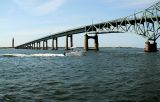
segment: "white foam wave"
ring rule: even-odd
[[[65,55],[63,54],[51,54],[47,53],[45,54],[0,54],[1,57],[63,57]]]
[[[69,51],[71,52],[66,52],[65,55],[68,56],[81,56],[85,55],[85,52],[83,51]]]

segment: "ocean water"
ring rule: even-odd
[[[81,55],[63,56],[63,50],[54,51],[50,50],[42,51],[44,50],[23,50],[5,49],[0,50],[0,102],[160,102],[160,52],[152,53],[147,53],[143,52],[143,49],[133,48],[100,48],[100,51],[97,52],[93,51],[86,52],[85,55]]]

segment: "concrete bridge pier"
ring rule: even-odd
[[[36,47],[37,51],[39,48],[38,45],[39,47],[39,43],[37,42],[36,42]]]
[[[94,37],[94,48],[97,52],[99,50],[98,37],[97,33]]]
[[[58,50],[58,38],[55,38],[56,44],[56,48],[54,49]]]
[[[52,50],[58,50],[58,39],[57,38],[53,38],[52,41]],[[56,42],[56,47],[55,45]]]
[[[28,45],[27,44],[25,49],[28,49]]]
[[[37,44],[33,43],[34,48],[32,49],[36,49],[36,45]]]
[[[68,36],[70,37],[70,47],[73,47],[73,35]]]
[[[32,47],[31,49],[35,48],[33,46],[34,46],[32,42]]]
[[[45,43],[44,45],[45,42],[43,40],[43,45],[42,49],[44,50],[44,49]]]
[[[27,49],[30,49],[31,47],[31,45],[29,43],[27,46]]]
[[[33,49],[33,44],[31,42],[30,46],[30,49]]]
[[[84,39],[84,48],[87,52],[88,50],[88,36],[89,35],[85,34]]]
[[[34,49],[34,44],[32,42],[32,49]]]
[[[39,47],[39,42],[36,42],[36,48],[38,51]]]
[[[68,45],[68,40],[70,37],[70,47],[73,47],[73,35],[67,35],[66,38],[66,45],[65,50],[70,50],[70,49]]]
[[[41,49],[46,50],[48,49],[48,43],[46,39],[44,42],[43,40],[43,48]]]
[[[157,48],[157,43],[155,41],[152,43],[151,44],[148,40],[146,43],[145,41],[145,46],[144,51],[147,52],[157,52],[158,51]]]
[[[48,41],[46,39],[46,50],[48,50]]]
[[[29,49],[32,49],[32,44],[30,42],[29,47],[30,45]]]
[[[28,48],[26,47],[28,46],[24,45],[24,49]]]
[[[41,50],[41,42],[39,42],[39,47]]]
[[[30,43],[30,49],[32,49],[32,43]]]
[[[52,50],[54,50],[55,49],[54,44],[54,37],[52,40]]]
[[[86,34],[85,33],[84,42],[84,48],[86,51],[90,50],[94,50],[98,51],[99,49],[98,39],[98,35],[96,33],[95,36],[89,36]],[[90,49],[88,45],[89,45],[88,40],[90,39],[94,39],[94,49]]]

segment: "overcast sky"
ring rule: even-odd
[[[15,44],[17,45],[36,39],[61,31],[71,28],[73,28],[90,24],[95,23],[112,20],[127,16],[133,14],[146,8],[152,5],[152,4],[158,0],[1,0],[0,3],[0,47],[5,46],[11,46],[11,41],[14,36],[15,40]],[[145,39],[142,37],[135,34],[129,34],[115,34],[99,35],[99,42],[100,46],[121,46],[140,47],[144,47]],[[76,35],[74,38],[75,46],[83,46],[83,35]],[[59,41],[60,46],[64,46],[64,38],[60,38]]]

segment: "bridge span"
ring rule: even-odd
[[[41,49],[47,50],[48,48],[48,40],[52,39],[52,48],[53,50],[57,50],[58,48],[58,38],[61,37],[66,37],[66,43],[65,48],[67,51],[71,47],[73,47],[73,35],[78,34],[84,34],[84,48],[86,51],[91,49],[89,47],[88,39],[93,39],[94,41],[94,50],[99,50],[98,37],[99,34],[106,33],[120,33],[131,32],[144,37],[148,40],[145,43],[145,48],[144,50],[148,52],[153,52],[157,51],[157,45],[156,40],[159,38],[160,34],[160,1],[156,3],[144,10],[133,14],[129,16],[110,21],[98,23],[96,24],[88,25],[76,28],[67,30],[62,32],[56,33],[54,33],[48,36],[31,41],[21,45],[14,47],[17,49]],[[69,37],[70,39],[70,47],[69,45]],[[43,44],[42,48],[41,46],[41,41]],[[91,34],[94,34],[94,36],[89,35]]]

